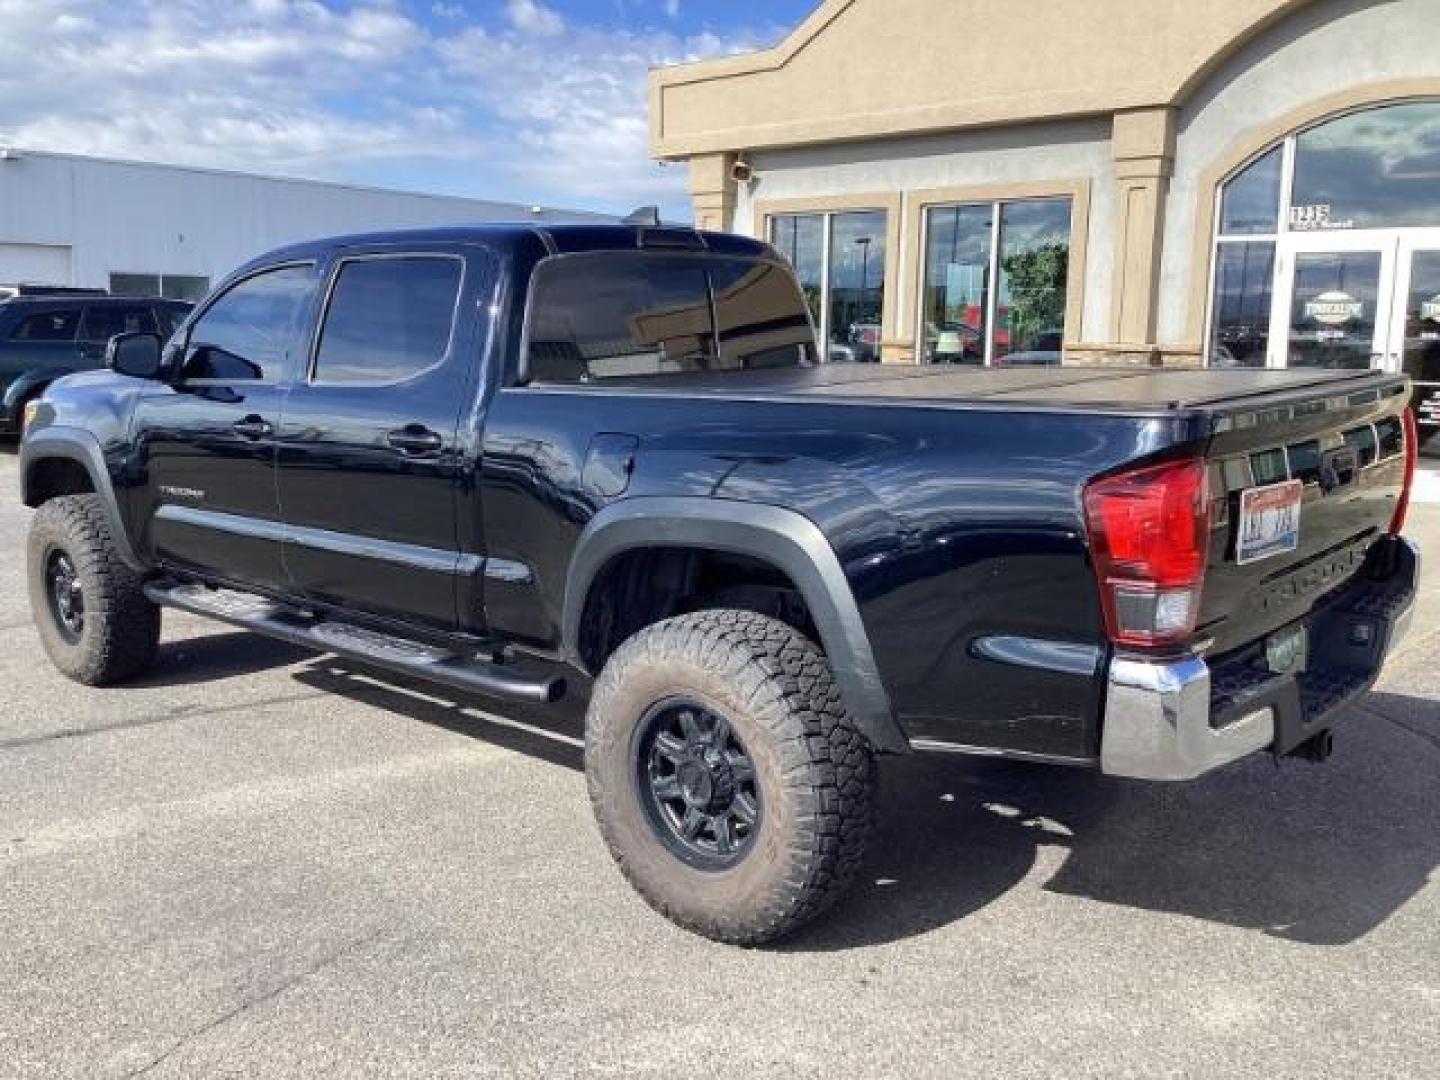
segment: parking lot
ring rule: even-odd
[[[1055,768],[958,759],[887,762],[883,826],[860,886],[845,906],[775,950],[745,952],[690,937],[648,911],[615,871],[592,824],[581,770],[578,708],[558,720],[377,678],[332,660],[169,613],[160,663],[141,684],[99,693],[66,682],[49,667],[30,622],[22,568],[28,512],[18,505],[14,448],[0,451],[0,1075],[97,1077],[230,1075],[617,1076],[1434,1076],[1440,1041],[1440,577],[1431,573],[1414,633],[1378,688],[1338,733],[1335,757],[1323,767],[1253,759],[1190,786],[1152,786]],[[1440,551],[1440,475],[1426,474],[1412,532]]]

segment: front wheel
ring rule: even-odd
[[[159,608],[145,597],[140,577],[121,560],[113,542],[103,504],[95,494],[60,497],[46,503],[34,514],[27,549],[27,573],[33,618],[48,656],[63,674],[86,685],[101,686],[125,680],[148,668],[157,651],[161,621]]]
[[[811,641],[786,624],[750,612],[719,609],[662,621],[637,633],[617,649],[595,685],[587,717],[586,770],[591,799],[602,834],[625,876],[651,906],[685,928],[722,942],[753,946],[774,940],[817,916],[846,890],[861,862],[873,815],[875,768],[872,751],[848,714],[825,658]]]

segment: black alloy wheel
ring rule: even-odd
[[[749,853],[761,823],[762,808],[755,768],[748,751],[721,711],[689,698],[670,698],[652,706],[635,730],[635,780],[642,805],[658,838],[673,854],[692,867],[704,870],[725,870],[737,864]]]
[[[57,549],[51,553],[46,565],[46,586],[52,616],[62,637],[71,644],[78,643],[83,635],[85,623],[85,599],[83,586],[72,559],[66,551]]]

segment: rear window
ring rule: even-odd
[[[29,315],[22,319],[11,333],[11,340],[39,342],[67,342],[75,340],[80,318],[80,308],[48,311]]]
[[[527,360],[530,379],[544,383],[572,383],[701,372],[803,366],[814,362],[814,341],[803,300],[790,274],[778,265],[754,260],[622,252],[564,256],[540,264],[532,283]]]

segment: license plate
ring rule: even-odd
[[[1306,671],[1308,660],[1308,634],[1304,626],[1276,632],[1266,640],[1266,656],[1268,669],[1275,674],[1298,674]]]
[[[1241,565],[1297,550],[1303,495],[1303,481],[1293,480],[1245,490],[1241,495],[1236,560]]]

